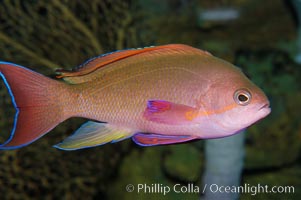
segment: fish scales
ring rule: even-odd
[[[4,144],[0,145],[0,149],[15,149],[29,144],[41,137],[61,122],[71,117],[83,117],[91,120],[81,126],[77,131],[54,147],[65,150],[72,150],[91,147],[122,140],[131,137],[136,144],[143,146],[150,146],[185,142],[189,140],[225,137],[236,133],[268,115],[271,111],[267,97],[258,87],[247,78],[239,68],[204,51],[187,46],[174,44],[148,48],[124,50],[98,57],[85,62],[82,66],[72,71],[59,70],[57,77],[63,79],[65,83],[53,80],[14,64],[0,61],[0,75],[6,85],[11,96],[16,110],[15,123],[11,136]],[[31,116],[32,120],[28,121]]]

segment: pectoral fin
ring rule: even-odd
[[[133,141],[137,144],[141,146],[149,146],[164,145],[169,144],[180,143],[196,139],[198,138],[194,136],[178,135],[180,136],[172,135],[166,135],[141,133],[136,133],[132,138]]]
[[[64,150],[75,150],[79,149],[92,147],[105,144],[108,143],[114,143],[128,138],[132,136],[133,132],[129,130],[111,125],[106,123],[101,123],[90,121],[88,121],[88,122],[82,125],[75,133],[64,140],[63,142],[56,145],[54,147]]]
[[[144,118],[150,121],[167,124],[174,125],[179,125],[193,123],[193,119],[194,119],[197,112],[195,108],[188,106],[180,104],[176,104],[171,102],[160,100],[151,100],[147,102],[147,107],[145,110],[144,114]]]

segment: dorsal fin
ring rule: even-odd
[[[200,54],[207,55],[212,55],[209,53],[186,45],[180,44],[168,44],[170,45],[165,45],[153,47],[149,47],[138,49],[133,49],[123,50],[111,53],[108,53],[98,57],[93,58],[87,61],[83,64],[73,70],[74,71],[57,70],[57,78],[61,78],[79,76],[85,75],[90,73],[96,70],[109,64],[126,58],[147,52],[157,51],[161,50],[174,50],[183,51],[187,50],[195,52]]]

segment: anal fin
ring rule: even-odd
[[[75,133],[67,138],[62,142],[54,146],[55,147],[64,150],[74,150],[86,148],[93,147],[101,145],[108,143],[114,143],[128,138],[132,136],[133,132],[130,130],[122,128],[106,123],[102,123],[90,121],[89,121],[84,124],[77,130],[76,129]]]

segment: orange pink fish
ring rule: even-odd
[[[107,54],[91,59],[72,71],[57,70],[57,78],[65,81],[54,80],[18,65],[6,62],[0,62],[0,75],[6,86],[16,110],[14,126],[9,139],[1,145],[0,149],[16,149],[27,145],[40,138],[66,119],[73,117],[80,117],[90,119],[70,136],[54,147],[65,150],[72,150],[96,146],[120,141],[130,137],[137,145],[148,146],[178,143],[199,139],[219,138],[232,135],[249,126],[268,115],[271,111],[267,97],[260,89],[245,76],[239,68],[204,51],[189,46],[178,44],[171,44],[162,46],[126,50]]]

